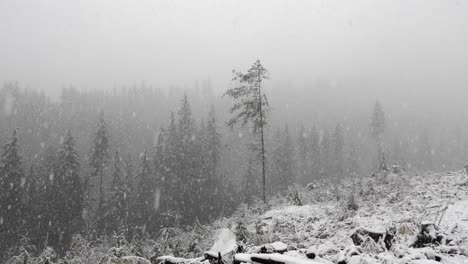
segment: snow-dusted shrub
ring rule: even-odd
[[[38,259],[37,263],[42,264],[48,264],[57,263],[57,255],[54,250],[54,249],[50,247],[46,247],[39,256]],[[68,262],[71,263],[86,263],[84,262]]]
[[[249,240],[250,235],[248,231],[246,226],[243,221],[238,221],[234,230],[234,233],[236,237],[236,240],[244,244],[246,244]]]
[[[354,193],[351,193],[348,197],[347,203],[346,204],[346,208],[349,210],[355,211],[358,210],[359,207],[355,198],[355,197]]]
[[[249,206],[249,211],[254,214],[259,215],[264,214],[268,209],[269,211],[270,205],[267,203],[263,202],[263,200],[256,198],[252,204],[252,205]]]
[[[30,237],[25,236],[20,239],[20,241],[19,246],[10,249],[8,255],[10,256],[8,259],[7,264],[27,264],[34,263],[33,260],[32,256],[35,251],[36,251],[36,247],[32,244],[29,238]]]

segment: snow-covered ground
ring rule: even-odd
[[[261,202],[248,206],[241,206],[232,217],[220,219],[206,226],[199,225],[191,229],[169,228],[163,229],[155,240],[149,238],[137,242],[122,242],[118,248],[112,246],[112,242],[92,243],[82,240],[72,253],[68,263],[94,263],[90,259],[100,263],[220,263],[217,259],[220,255],[227,264],[246,262],[258,264],[369,263],[468,263],[468,176],[460,172],[428,173],[420,175],[402,175],[390,174],[351,180],[338,185],[326,184],[318,182],[313,189],[297,187],[303,206],[292,205],[284,195],[271,198],[267,206]],[[387,247],[385,239],[375,241],[371,238],[372,234],[392,235],[391,247]],[[427,232],[423,239],[430,238],[429,242],[421,240],[420,231],[423,227]],[[361,245],[355,245],[351,236],[356,233]]]
[[[374,252],[364,253],[360,246],[356,250],[361,252],[359,257],[348,258],[346,262],[361,263],[407,263],[411,262],[418,263],[416,259],[422,259],[419,263],[429,263],[428,257],[435,261],[434,254],[442,263],[468,263],[468,176],[462,173],[452,172],[450,173],[427,173],[423,175],[398,175],[392,174],[350,182],[338,189],[340,200],[335,199],[315,202],[311,199],[310,203],[300,206],[283,204],[272,207],[264,213],[243,218],[238,216],[228,220],[234,223],[243,221],[251,237],[250,242],[258,244],[280,241],[288,245],[290,255],[304,256],[309,247],[316,248],[317,254],[324,259],[336,263],[342,258],[346,251],[356,249],[350,237],[356,229],[361,228],[378,233],[394,232],[393,246],[388,250],[381,246]],[[438,234],[443,235],[451,243],[430,244],[418,249],[409,247],[419,232],[421,224],[434,224]],[[346,203],[352,192],[358,206],[358,210],[347,209]],[[301,194],[302,198],[316,192],[320,195],[333,192],[329,190],[320,190],[314,189]],[[230,229],[236,230],[235,224]]]

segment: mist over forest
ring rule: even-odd
[[[410,263],[420,259],[449,263],[464,263],[468,257],[467,193],[468,155],[468,51],[468,5],[461,1],[329,1],[240,1],[90,1],[0,1],[0,153],[0,263],[98,263],[221,264]]]

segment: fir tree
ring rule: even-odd
[[[164,148],[163,165],[163,169],[162,169],[165,188],[164,189],[166,193],[171,194],[170,196],[163,195],[163,202],[165,210],[170,208],[176,211],[176,214],[180,214],[181,207],[180,206],[180,199],[184,199],[180,191],[176,191],[182,183],[181,179],[179,177],[178,157],[179,157],[180,142],[178,139],[177,128],[175,122],[174,113],[171,113],[170,118],[170,123],[168,128],[165,132],[166,143],[166,147]]]
[[[68,247],[71,241],[72,235],[81,232],[83,225],[83,221],[82,216],[84,204],[84,190],[80,176],[80,164],[79,155],[75,147],[75,143],[70,131],[69,130],[62,145],[58,152],[57,184],[61,200],[60,206],[57,210],[59,218],[59,222],[61,235],[60,246],[60,252],[64,252]]]
[[[133,207],[135,211],[136,223],[139,228],[143,231],[145,231],[147,225],[151,220],[153,216],[154,196],[154,181],[151,168],[151,164],[146,151],[145,151],[141,158],[141,163],[138,175],[138,184],[137,193],[135,199],[135,203]]]
[[[204,130],[204,141],[202,142],[204,151],[203,150],[204,156],[200,165],[205,167],[206,175],[206,184],[204,184],[202,192],[206,194],[203,198],[204,199],[203,203],[206,204],[206,208],[201,211],[204,212],[211,212],[219,210],[222,204],[220,197],[222,185],[218,173],[218,169],[221,152],[221,137],[217,130],[216,125],[215,111],[213,105],[208,115],[208,119],[206,129]]]
[[[154,201],[154,208],[155,212],[161,212],[165,210],[165,205],[163,201],[162,202],[163,197],[169,197],[171,194],[166,191],[167,183],[165,177],[164,168],[164,131],[162,128],[158,136],[154,153],[153,161],[154,189],[155,200]],[[162,228],[161,217],[158,218],[158,223],[155,223],[150,228],[158,228],[157,224],[161,225],[160,228]]]
[[[55,148],[48,146],[41,157],[37,170],[41,184],[41,188],[39,190],[39,194],[42,198],[41,199],[42,203],[38,209],[41,211],[40,218],[37,219],[38,231],[37,239],[42,245],[51,246],[56,246],[59,242],[59,212],[57,211],[60,206],[61,201],[60,198],[60,191],[58,188],[57,179],[56,175],[58,175],[57,168],[58,161],[57,154],[58,152]]]
[[[127,224],[126,212],[128,207],[127,191],[125,183],[123,178],[123,174],[121,166],[121,159],[117,150],[114,155],[113,162],[112,180],[111,184],[110,197],[107,207],[106,214],[106,221],[107,231],[106,233],[110,234],[111,232],[116,231],[121,227]]]
[[[183,211],[183,221],[190,221],[196,217],[196,213],[200,208],[200,197],[203,180],[204,175],[199,175],[199,154],[197,153],[196,134],[191,108],[186,95],[185,94],[182,100],[182,105],[178,112],[179,122],[177,130],[179,143],[178,158],[179,163],[178,170],[178,177],[181,182],[178,187],[182,196],[178,199]],[[192,198],[190,199],[186,199],[187,196]]]
[[[125,189],[126,193],[125,210],[124,218],[125,216],[124,222],[127,229],[127,236],[130,236],[130,228],[134,225],[133,220],[136,217],[132,214],[134,213],[130,206],[134,204],[135,194],[135,185],[134,168],[132,158],[129,152],[125,161],[125,166],[124,173],[125,171],[124,181]]]
[[[92,148],[89,162],[89,166],[91,170],[91,177],[98,178],[99,196],[98,208],[97,229],[98,233],[101,233],[103,230],[103,216],[104,194],[104,188],[103,183],[106,164],[109,157],[109,136],[106,122],[105,122],[103,113],[101,113],[98,120],[97,129],[93,143],[93,148]]]
[[[6,253],[7,249],[19,241],[19,236],[24,224],[24,220],[23,199],[25,183],[25,176],[23,172],[21,157],[18,152],[18,140],[16,130],[15,130],[9,142],[8,142],[2,147],[0,159],[0,235],[1,242],[0,245],[0,252]]]

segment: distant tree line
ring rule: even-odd
[[[198,222],[204,223],[214,220],[222,214],[230,214],[236,207],[235,196],[225,183],[218,170],[220,158],[221,137],[217,130],[217,124],[214,108],[210,112],[205,121],[197,125],[193,118],[188,98],[184,95],[179,112],[171,114],[169,126],[160,130],[155,146],[150,146],[140,156],[139,161],[135,165],[130,155],[123,158],[117,150],[111,156],[110,149],[110,136],[104,114],[99,116],[90,151],[87,160],[80,157],[71,131],[67,132],[58,148],[48,147],[27,170],[19,152],[18,137],[15,129],[10,140],[2,147],[0,161],[0,180],[1,184],[0,209],[0,217],[1,252],[6,252],[18,243],[21,237],[27,235],[35,245],[40,247],[51,246],[63,254],[69,246],[73,235],[78,234],[95,237],[122,231],[129,237],[146,233],[154,233],[163,227],[185,226]],[[88,171],[82,171],[82,163],[87,163]],[[104,183],[104,177],[111,178],[110,184]]]
[[[108,92],[96,91],[84,92],[72,87],[63,88],[61,99],[57,102],[34,90],[20,89],[16,83],[8,83],[0,91],[0,139],[3,144],[0,153],[0,252],[7,255],[9,249],[17,246],[22,237],[27,236],[39,249],[50,245],[62,254],[69,246],[74,233],[91,238],[123,231],[129,238],[144,233],[154,234],[163,227],[192,225],[197,222],[204,223],[229,214],[242,202],[251,202],[262,196],[262,174],[258,155],[250,150],[249,144],[255,135],[251,128],[227,128],[224,123],[228,118],[224,100],[214,96],[209,82],[205,81],[184,95],[182,89],[171,89],[168,93],[142,84],[136,88],[123,88]],[[334,120],[333,126],[299,120],[288,124],[271,122],[265,134],[266,178],[267,195],[273,195],[286,190],[295,183],[304,185],[319,179],[336,181],[369,173],[377,167],[378,160],[384,155],[389,162],[398,162],[405,170],[421,170],[461,168],[462,159],[468,152],[468,138],[462,126],[446,127],[437,133],[433,130],[396,127],[384,113],[383,106],[377,103],[361,125],[356,127],[353,120]]]

